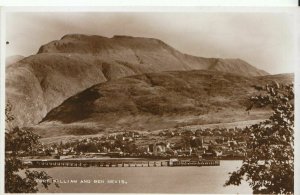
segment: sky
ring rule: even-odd
[[[85,12],[10,12],[6,14],[6,41],[10,41],[6,48],[6,56],[19,55],[27,56],[36,54],[40,46],[54,40],[58,40],[65,35],[74,33],[112,37],[115,35],[124,35],[154,38],[160,39],[183,53],[204,57],[233,58],[239,58],[244,60],[258,68],[266,71],[272,74],[287,73],[294,72],[294,68],[296,64],[296,39],[294,15],[286,13],[262,13],[249,12],[245,13],[235,12],[159,12]]]

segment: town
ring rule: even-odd
[[[190,130],[182,127],[170,130],[166,129],[153,132],[127,131],[106,134],[95,137],[82,138],[75,141],[69,141],[46,145],[42,144],[38,146],[30,156],[39,156],[45,158],[54,158],[58,159],[69,158],[86,158],[109,157],[120,158],[129,157],[133,158],[137,157],[144,158],[162,159],[177,158],[187,158],[196,157],[204,159],[223,159],[221,160],[244,159],[247,148],[246,140],[248,139],[247,133],[248,126],[244,129],[238,128],[232,128],[228,129],[224,128],[216,128],[212,129],[208,128],[204,129]]]

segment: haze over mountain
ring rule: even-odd
[[[7,66],[8,66],[17,62],[25,58],[23,57],[25,56],[19,55],[12,55],[14,56],[10,56],[5,59],[6,65]]]
[[[211,70],[216,71],[228,72],[247,77],[267,75],[266,71],[260,70],[240,59],[203,58],[184,54],[169,46],[160,40],[156,39],[124,36],[116,36],[109,38],[98,36],[92,36],[74,34],[64,36],[59,40],[53,41],[45,45],[41,46],[37,54],[25,58],[15,63],[8,66],[6,72],[6,96],[8,101],[13,104],[13,111],[18,125],[24,126],[36,124],[42,120],[48,112],[59,105],[67,98],[96,84],[119,78],[146,73],[157,73],[165,71]]]

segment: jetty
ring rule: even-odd
[[[105,160],[99,159],[39,159],[35,160],[28,160],[23,163],[29,167],[35,168],[48,167],[165,167],[194,166],[220,166],[220,160],[200,160],[196,161],[186,160],[176,160],[172,159],[168,160],[161,160],[157,161],[151,160],[143,160],[121,159],[114,159],[110,160],[106,159]]]

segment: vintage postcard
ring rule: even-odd
[[[4,10],[5,54],[5,155],[4,193],[151,193],[174,194],[294,194],[294,82],[298,51],[298,27],[296,11],[292,9],[258,9],[254,11],[239,9],[168,8],[130,9],[121,8],[92,10],[52,9],[29,9],[25,8],[15,10],[11,8]]]

